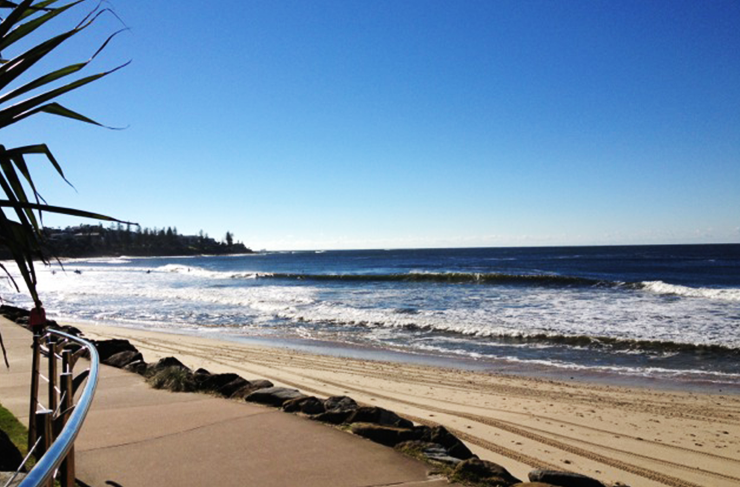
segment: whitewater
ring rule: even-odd
[[[562,374],[583,373],[732,385],[740,381],[740,245],[671,246],[333,251],[319,252],[270,252],[238,256],[77,259],[38,269],[39,289],[49,316],[61,321],[76,321],[181,332],[230,339],[268,340],[285,345],[310,344],[390,351],[411,355],[449,358],[509,372]],[[6,283],[2,298],[14,305],[29,306],[30,301]]]

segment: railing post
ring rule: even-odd
[[[60,377],[60,383],[62,394],[61,414],[59,418],[60,426],[60,430],[64,427],[71,413],[74,403],[73,376],[71,362],[72,354],[72,350],[62,350],[62,357],[63,371]],[[72,445],[60,467],[60,482],[62,487],[74,487],[75,483],[75,462],[74,445]]]
[[[40,459],[48,449],[52,442],[52,433],[51,433],[53,418],[53,411],[47,409],[43,409],[36,412],[34,418],[36,425],[38,437],[41,438],[34,455],[38,459]]]
[[[32,351],[31,384],[29,412],[28,441],[28,450],[31,451],[31,449],[36,442],[37,437],[36,418],[36,414],[38,403],[39,373],[40,351],[40,343],[41,336],[37,329],[33,333]]]
[[[48,351],[48,408],[53,411],[56,411],[58,405],[57,386],[57,380],[56,339],[53,335],[49,335],[47,343]]]
[[[49,450],[53,441],[52,433],[54,410],[45,410],[39,413],[38,412],[41,425],[40,429],[43,435],[43,439],[42,443],[43,451],[39,458]],[[45,487],[53,487],[53,479],[51,479],[47,482]]]

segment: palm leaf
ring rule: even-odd
[[[38,190],[26,159],[29,155],[43,155],[64,181],[68,183],[61,166],[45,143],[38,144],[8,149],[0,145],[0,188],[5,194],[5,198],[0,200],[0,245],[10,253],[34,301],[40,303],[36,288],[35,258],[47,262],[44,254],[42,218],[45,212],[126,224],[131,223],[94,212],[47,204]],[[71,64],[48,72],[24,82],[23,78],[30,69],[48,58],[58,47],[93,24],[102,14],[109,12],[115,15],[110,9],[101,9],[99,4],[87,13],[74,28],[60,32],[47,38],[5,61],[0,59],[0,106],[16,98],[20,101],[0,109],[0,129],[39,113],[46,113],[86,123],[103,126],[94,120],[59,104],[55,99],[113,73],[129,63],[108,70],[76,79],[72,78],[97,57],[120,31],[110,34],[87,61]],[[46,29],[39,29],[87,0],[73,0],[58,7],[53,6],[59,0],[24,0],[17,2],[0,0],[0,9],[11,9],[0,23],[0,51],[4,52],[17,45],[19,41]],[[5,272],[17,289],[17,285],[5,266],[0,265],[0,272]],[[11,83],[19,82],[19,87],[8,89]],[[12,221],[5,212],[13,215]]]
[[[0,208],[29,209],[65,215],[111,222],[132,225],[138,225],[134,222],[121,220],[98,213],[70,208],[44,204],[6,200],[0,200]]]
[[[78,0],[73,3],[57,8],[49,10],[45,15],[20,25],[16,28],[10,31],[7,35],[3,35],[0,41],[0,52],[10,45],[31,33],[48,21],[81,2],[82,0]],[[37,5],[36,9],[27,9],[25,13],[20,18],[20,20],[39,11],[40,9],[44,9],[49,5],[54,3],[58,0],[48,0]]]
[[[53,105],[44,105],[38,108],[38,105],[88,84],[112,73],[126,66],[129,62],[105,72],[100,73],[83,78],[45,93],[38,95],[0,111],[0,128],[4,127],[40,112],[47,112],[102,126],[102,125],[78,114],[71,116],[74,112],[64,109],[59,111],[55,111]]]

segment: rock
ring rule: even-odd
[[[603,483],[597,480],[587,476],[575,473],[541,469],[535,469],[529,473],[528,477],[531,482],[540,482],[562,487],[605,487]]]
[[[101,363],[118,368],[122,368],[131,363],[139,361],[143,363],[143,356],[137,351],[129,350],[119,352],[110,356]]]
[[[258,379],[253,381],[248,381],[247,380],[248,384],[241,387],[232,393],[229,397],[233,399],[244,399],[250,394],[255,391],[262,389],[273,387],[273,385],[270,381]]]
[[[418,426],[414,428],[418,435],[417,439],[442,445],[446,450],[449,455],[464,460],[471,458],[478,458],[461,441],[442,426],[429,427],[423,426]]]
[[[407,428],[371,423],[353,422],[350,427],[351,432],[359,436],[369,439],[374,442],[393,447],[400,443],[413,440],[413,431]]]
[[[324,402],[324,412],[312,415],[311,419],[331,424],[343,424],[349,417],[358,407],[357,403],[351,398],[347,396],[333,396],[328,398]]]
[[[97,350],[101,362],[105,362],[111,356],[124,351],[131,351],[138,352],[135,346],[131,344],[128,340],[120,339],[109,339],[111,340],[92,341]]]
[[[143,360],[141,361],[132,362],[123,367],[125,371],[126,370],[144,376],[147,372],[148,366]]]
[[[359,407],[347,418],[346,422],[351,423],[371,423],[380,425],[400,427],[401,428],[409,428],[413,427],[413,423],[410,421],[400,417],[394,412],[378,407]]]
[[[293,399],[285,402],[282,407],[283,411],[288,412],[299,412],[304,414],[313,415],[325,412],[324,402],[313,396],[308,397]]]
[[[429,461],[441,463],[448,465],[455,465],[463,461],[458,458],[450,456],[442,445],[425,441],[413,440],[403,442],[396,445],[395,448],[402,452],[415,457],[425,459]]]
[[[24,317],[28,318],[30,314],[29,310],[8,305],[0,305],[0,314],[4,316],[8,319],[17,323],[17,318]]]
[[[207,370],[203,368],[198,368],[194,373],[199,375],[201,374],[210,375],[211,373]]]
[[[177,367],[189,371],[191,370],[176,358],[171,356],[172,357],[165,357],[161,359],[155,364],[154,364],[149,367],[148,374],[155,373],[161,370],[171,367]]]
[[[250,384],[249,382],[237,374],[233,373],[211,374],[196,372],[194,376],[200,390],[207,392],[214,392],[226,397],[230,397],[239,389]]]
[[[239,377],[226,384],[217,390],[216,392],[224,397],[229,398],[233,396],[235,392],[246,386],[250,386],[250,382],[245,379],[241,377]]]
[[[522,481],[512,476],[504,467],[492,462],[475,458],[471,458],[463,461],[458,464],[451,475],[450,480],[457,482],[463,483],[467,482],[498,487],[509,487]]]
[[[256,390],[245,397],[246,401],[269,405],[277,407],[281,407],[286,401],[303,397],[307,397],[298,390],[281,387],[269,387]]]
[[[339,411],[324,411],[326,412],[310,415],[310,419],[330,424],[337,425],[345,423],[351,412]]]
[[[17,447],[13,443],[10,438],[4,431],[0,430],[0,471],[15,471],[20,465],[23,460],[23,457]]]
[[[331,396],[324,401],[324,407],[326,411],[334,411],[332,412],[340,411],[353,412],[359,407],[355,400],[348,396]]]
[[[196,379],[201,387],[205,391],[214,391],[234,380],[241,377],[238,374],[232,373],[211,374],[206,372],[198,372],[194,372]]]
[[[249,381],[251,386],[256,390],[260,389],[269,388],[274,386],[274,384],[268,380],[261,379],[257,379],[255,380]]]

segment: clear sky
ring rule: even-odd
[[[77,191],[63,184],[40,158],[35,169],[41,191],[49,203],[98,211],[150,227],[175,226],[181,234],[196,234],[201,229],[220,240],[228,229],[252,249],[309,249],[740,242],[740,1],[454,0],[279,1],[224,0],[220,2],[112,0],[113,8],[129,28],[90,67],[92,73],[132,59],[128,68],[59,101],[103,123],[127,129],[108,130],[43,115],[4,132],[5,146],[47,141]],[[103,36],[121,25],[110,15],[82,42],[70,46],[58,59],[86,59]],[[45,223],[57,226],[77,221],[48,217]]]

